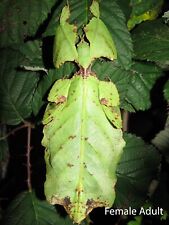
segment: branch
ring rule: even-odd
[[[31,132],[32,126],[33,125],[29,124],[27,126],[27,133],[28,131],[27,136],[27,155],[26,153],[27,159],[27,164],[26,162],[27,170],[27,184],[29,192],[33,191],[32,190],[31,177],[31,165],[30,161],[31,145]]]
[[[24,128],[28,127],[28,122],[25,122],[25,123],[18,127],[17,127],[8,133],[1,137],[0,136],[0,141],[5,139],[12,135],[13,135],[18,131]]]
[[[123,132],[129,131],[128,130],[128,126],[129,116],[129,112],[124,110],[122,114],[123,122]]]
[[[26,155],[27,159],[26,163],[27,173],[27,184],[29,192],[33,191],[32,190],[31,179],[31,165],[30,160],[31,144],[31,129],[34,128],[34,125],[29,122],[25,121],[21,126],[17,127],[5,135],[1,137],[0,136],[0,141],[3,140],[7,138],[11,135],[13,135],[18,131],[24,128],[27,128],[27,151]]]

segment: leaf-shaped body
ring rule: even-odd
[[[111,36],[107,28],[103,22],[98,18],[95,18],[95,17],[91,19],[88,25],[84,28],[86,35],[86,36],[90,43],[90,52],[91,60],[95,59],[96,58],[105,57],[111,59],[109,60],[113,60],[117,58],[117,54],[115,45]]]
[[[56,68],[57,68],[65,62],[68,61],[75,61],[79,66],[86,70],[91,64],[94,59],[102,57],[105,57],[111,60],[117,59],[117,53],[115,45],[110,33],[104,23],[99,17],[100,16],[99,5],[97,1],[93,1],[93,2],[90,8],[91,12],[94,16],[84,28],[84,32],[86,36],[87,42],[81,38],[78,35],[76,26],[72,25],[67,22],[70,16],[70,11],[68,6],[65,6],[62,11],[60,18],[60,23],[57,28],[54,42],[53,59],[54,64]],[[81,40],[78,40],[78,36]]]
[[[90,48],[88,43],[84,41],[82,41],[78,44],[77,48],[78,56],[78,63],[82,68],[87,69],[91,63],[92,59],[91,61],[90,54]]]
[[[67,21],[70,15],[69,7],[67,6],[65,6],[62,11],[60,19],[60,23],[56,30],[56,34],[54,42],[54,46],[53,57],[54,64],[57,68],[61,65],[66,61],[74,61],[78,58],[77,51],[75,46],[77,35],[76,31],[76,27],[74,25],[70,25]]]
[[[97,1],[93,1],[91,6],[90,9],[90,10],[95,17],[93,17],[90,21],[88,25],[84,28],[85,32],[87,38],[90,43],[90,53],[91,61],[96,58],[103,57],[105,57],[111,60],[113,60],[117,58],[117,53],[115,45],[110,33],[103,21],[99,18],[100,16],[99,5]],[[101,43],[101,47],[100,45]]]
[[[116,86],[111,82],[100,81],[99,84],[99,94],[100,102],[102,105],[104,111],[107,117],[115,127],[120,128],[122,128],[121,111],[120,113],[119,104],[120,106],[119,95]]]
[[[65,101],[56,104],[54,100],[49,104],[45,114],[45,119],[44,136],[42,143],[46,148],[45,156],[47,172],[45,186],[45,194],[48,201],[52,204],[60,204],[64,206],[66,210],[70,215],[74,222],[79,223],[83,220],[92,209],[96,207],[105,206],[111,207],[115,197],[114,186],[116,182],[116,177],[115,173],[117,164],[120,158],[125,143],[122,137],[122,133],[121,129],[117,129],[112,126],[107,118],[99,98],[99,80],[95,77],[91,75],[85,76],[74,75],[70,80],[70,84]],[[48,116],[51,120],[46,120]]]

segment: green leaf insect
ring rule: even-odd
[[[48,201],[52,204],[58,204],[63,205],[67,212],[75,223],[81,223],[92,210],[97,207],[111,207],[115,199],[116,169],[125,144],[121,128],[122,124],[119,106],[119,95],[116,86],[111,82],[99,81],[95,74],[91,70],[91,63],[95,58],[103,56],[112,59],[116,59],[116,51],[114,43],[107,29],[103,23],[99,18],[99,9],[97,1],[93,1],[90,9],[94,17],[89,22],[84,29],[88,42],[81,38],[78,43],[74,39],[78,36],[74,34],[73,25],[69,25],[67,21],[70,12],[67,6],[63,8],[60,20],[60,24],[56,34],[54,52],[54,61],[56,68],[66,61],[74,61],[79,65],[80,69],[71,79],[61,79],[55,82],[49,93],[48,99],[49,103],[46,109],[43,121],[44,127],[43,131],[44,135],[42,143],[46,149],[45,153],[46,169],[45,194]],[[100,37],[93,38],[94,28]],[[97,53],[97,46],[102,46],[102,50]],[[102,35],[99,30],[103,28],[106,32]],[[70,48],[73,51],[69,52]]]

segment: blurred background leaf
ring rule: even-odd
[[[64,218],[60,216],[59,215],[54,207],[45,201],[39,200],[36,196],[34,192],[22,192],[12,201],[4,215],[3,219],[1,224],[4,225],[52,225],[73,225],[69,218]]]
[[[1,95],[0,102],[0,122],[10,125],[15,125],[23,122],[25,118],[29,117],[32,112],[32,102],[33,94],[39,78],[36,73],[28,72],[23,71],[18,69],[19,62],[23,56],[17,51],[9,49],[1,49],[0,68],[0,78],[1,82],[0,89],[0,97]]]
[[[35,0],[28,1],[20,0],[1,0],[0,5],[0,47],[7,47],[16,44],[20,44],[25,42],[23,41],[27,39],[31,36],[36,36],[37,30],[38,32],[39,27],[46,18],[47,20],[48,13],[50,13],[52,6],[57,3],[57,0],[47,0],[49,1],[43,0],[39,1]]]
[[[132,33],[133,42],[134,46],[135,58],[141,60],[145,60],[155,62],[159,64],[163,69],[168,68],[169,64],[169,28],[167,25],[163,24],[161,20],[154,20],[156,21],[152,21],[146,22],[138,26]]]
[[[149,186],[154,177],[156,177],[157,172],[160,161],[160,156],[156,149],[151,145],[145,143],[142,139],[131,134],[125,134],[124,137],[126,144],[123,155],[122,155],[121,159],[117,168],[117,174],[116,195],[115,206],[118,208],[127,208],[130,206],[137,209],[142,206],[144,202],[147,197]]]
[[[162,0],[130,0],[130,6],[132,7],[132,11],[130,17],[127,24],[129,29],[130,30],[134,28],[135,26],[136,25],[144,21],[151,20],[155,20],[161,11],[162,7],[164,1]]]

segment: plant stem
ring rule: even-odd
[[[28,131],[27,136],[27,161],[26,166],[27,164],[27,184],[29,192],[32,192],[31,176],[31,165],[30,161],[31,145],[31,130],[32,128],[30,123],[28,126],[27,124],[27,133]]]
[[[24,128],[28,127],[28,123],[24,123],[24,124],[18,127],[17,127],[5,135],[1,137],[0,136],[0,141],[5,139],[9,137],[11,135],[13,135],[18,131]]]
[[[128,130],[128,124],[129,116],[129,112],[127,111],[123,111],[122,115],[123,121],[123,132],[129,131]]]
[[[24,128],[27,128],[27,155],[26,153],[27,159],[26,165],[27,169],[27,184],[29,192],[33,191],[32,190],[31,177],[31,165],[30,161],[31,145],[31,129],[34,128],[34,125],[29,122],[25,121],[21,126],[17,127],[5,135],[1,137],[0,136],[0,141],[5,139],[9,137],[10,135],[14,135],[16,132]]]

